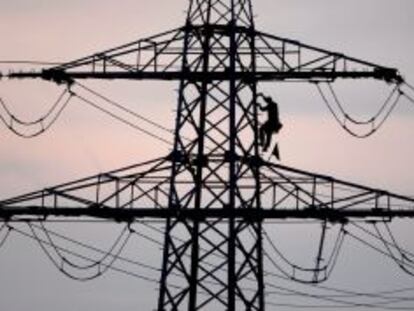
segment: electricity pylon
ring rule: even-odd
[[[166,224],[158,304],[158,311],[177,310],[265,310],[265,294],[263,264],[262,227],[264,221],[271,219],[317,219],[326,222],[345,223],[350,219],[414,217],[414,199],[298,170],[263,160],[258,137],[259,124],[257,98],[259,81],[331,82],[340,79],[375,79],[397,84],[403,81],[396,69],[389,68],[258,31],[255,27],[251,0],[190,0],[186,24],[182,27],[39,72],[21,72],[9,74],[9,78],[39,78],[67,85],[75,96],[76,80],[83,79],[172,80],[179,82],[179,90],[174,145],[171,153],[165,157],[119,170],[46,189],[0,202],[0,219],[8,221],[46,220],[51,217],[91,217],[123,222],[132,222],[137,219],[154,218],[165,220]]]

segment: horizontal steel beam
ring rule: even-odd
[[[73,80],[80,79],[87,79],[110,80],[114,79],[135,80],[165,80],[169,81],[173,80],[206,81],[226,81],[235,78],[239,80],[252,81],[301,81],[308,82],[314,80],[334,80],[339,78],[344,79],[358,79],[371,78],[388,81],[394,78],[393,74],[387,70],[361,71],[318,71],[283,71],[279,72],[275,71],[243,72],[229,73],[231,72],[211,72],[207,73],[199,72],[183,72],[179,71],[157,72],[146,71],[128,72],[67,72],[58,72],[52,73],[47,71],[39,72],[22,72],[10,73],[8,77],[14,79],[39,78],[59,83],[69,83]]]
[[[193,209],[184,210],[145,208],[119,209],[94,207],[90,208],[72,208],[68,207],[56,208],[43,208],[27,206],[25,207],[0,207],[0,219],[7,221],[18,221],[23,217],[36,217],[46,219],[49,217],[90,217],[100,219],[107,219],[122,222],[131,222],[137,219],[166,219],[171,218],[204,221],[202,220],[223,219],[242,219],[246,221],[268,220],[275,219],[311,219],[326,220],[330,222],[336,222],[345,223],[350,219],[383,218],[414,218],[414,209],[359,209],[346,209],[342,210],[309,208],[301,210],[247,209],[237,209],[233,210],[224,208],[193,210]]]

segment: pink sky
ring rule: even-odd
[[[360,140],[348,136],[336,124],[315,91],[307,86],[296,85],[292,88],[271,83],[262,86],[264,90],[279,100],[282,117],[285,127],[280,136],[281,151],[284,164],[414,196],[414,177],[412,161],[414,157],[414,106],[403,100],[389,122],[372,138]],[[0,60],[22,60],[66,61],[184,24],[186,0],[127,0],[121,1],[80,1],[14,0],[0,2],[0,35],[1,41]],[[0,197],[7,197],[130,164],[166,154],[169,149],[75,100],[52,130],[37,139],[26,140],[15,137],[0,124]],[[383,0],[352,0],[343,1],[321,0],[255,0],[258,27],[266,31],[390,66],[398,67],[409,82],[414,83],[414,45],[412,38],[414,4],[412,0],[387,1]],[[176,83],[112,83],[89,83],[98,90],[161,123],[172,127],[176,102]],[[30,286],[42,279],[40,272],[29,269],[27,257],[42,257],[42,254],[18,240],[15,244],[9,243],[6,254],[0,250],[0,276],[14,267],[23,274],[13,278],[9,273],[6,283],[0,280],[0,309],[9,311],[28,310],[24,303],[7,298],[14,291],[22,290],[24,299],[38,308],[53,308],[46,303],[47,295],[30,293]],[[0,81],[0,96],[24,118],[41,115],[56,97],[59,91],[58,87],[40,82]],[[88,299],[82,296],[81,290],[112,291],[116,287],[107,280],[97,281],[97,285],[79,285],[61,279],[52,272],[43,259],[34,259],[35,263],[51,282],[60,282],[59,289],[72,293],[88,306]],[[382,97],[357,88],[358,97],[344,92],[343,97],[354,112],[368,114],[376,110]],[[130,290],[126,294],[134,305],[134,292]],[[127,280],[117,279],[122,286],[132,286]],[[402,277],[404,285],[414,281]],[[0,66],[1,71],[6,72],[9,66]],[[25,272],[29,273],[27,279],[22,277]]]

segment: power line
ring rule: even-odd
[[[102,266],[108,269],[116,271],[129,276],[153,283],[159,284],[159,280],[144,275],[129,271],[122,268],[117,267],[113,265],[109,265],[105,263],[102,263]],[[32,235],[15,227],[8,225],[13,231],[17,233],[30,239],[35,241],[41,245],[42,249],[46,246],[52,247],[49,242],[38,237],[32,234]],[[64,252],[68,254],[83,260],[91,262],[95,261],[84,255],[78,253],[74,251],[68,249],[61,246],[57,246],[59,250]],[[59,271],[63,272],[58,264],[55,264]],[[69,277],[71,276],[66,275]]]
[[[149,124],[170,134],[174,134],[174,131],[158,123],[153,121],[146,117],[132,110],[128,109],[124,106],[107,97],[76,81],[75,80],[75,84],[91,93],[101,99],[108,103],[125,112]]]
[[[0,250],[5,244],[5,243],[7,240],[11,232],[11,230],[7,225],[5,222],[0,228],[0,232],[1,234],[3,230],[7,230],[7,231],[1,239],[0,237]]]
[[[40,224],[40,228],[45,234],[52,247],[55,252],[60,258],[62,263],[67,264],[72,267],[79,270],[88,270],[93,268],[98,267],[109,257],[112,257],[115,261],[117,259],[129,240],[130,234],[124,237],[127,231],[128,227],[126,225],[124,228],[115,240],[115,241],[108,251],[104,252],[102,257],[97,260],[93,263],[88,265],[82,266],[69,260],[64,256],[60,252],[48,231],[44,225],[42,221]],[[36,227],[35,226],[29,223],[32,227]],[[116,251],[117,246],[119,251]],[[113,253],[115,251],[115,256]],[[99,271],[103,274],[101,270]]]
[[[394,253],[390,253],[387,247],[385,251],[376,246],[369,242],[364,240],[363,239],[348,231],[346,231],[346,234],[367,247],[384,256],[392,260],[406,273],[410,275],[414,275],[413,273],[408,270],[407,270],[406,266],[410,266],[409,267],[414,269],[414,264],[408,264],[397,259],[393,254]],[[379,237],[378,237],[381,241],[383,240]]]
[[[55,266],[58,270],[68,277],[77,281],[89,281],[97,278],[105,274],[115,262],[127,243],[128,239],[125,240],[121,246],[119,252],[113,255],[112,259],[109,263],[97,262],[85,256],[81,256],[75,255],[76,257],[81,258],[87,261],[92,261],[91,267],[97,267],[97,272],[89,276],[77,276],[65,269],[65,263],[68,263],[68,261],[65,257],[61,255],[60,250],[67,252],[65,249],[59,248],[51,241],[48,241],[47,245],[51,246],[52,248],[60,258],[61,261],[59,262],[55,259],[45,246],[44,240],[40,239],[38,235],[33,228],[33,227],[29,221],[28,224],[33,236],[36,240],[41,248],[49,259]],[[73,268],[74,268],[74,264],[70,264]],[[78,268],[76,267],[79,270],[84,270]]]
[[[408,308],[409,307],[400,307],[402,308],[385,306],[384,303],[377,303],[379,304],[371,303],[360,303],[351,301],[345,301],[337,298],[333,298],[326,296],[322,295],[312,294],[294,289],[283,287],[276,285],[267,283],[266,286],[269,287],[286,291],[301,297],[305,297],[332,303],[339,304],[343,306],[348,306],[349,308],[362,307],[378,309],[385,310],[412,310],[412,307]]]
[[[33,138],[39,136],[49,130],[57,121],[60,117],[72,98],[72,94],[66,88],[58,98],[55,102],[49,109],[46,114],[39,118],[33,121],[25,121],[21,119],[14,115],[1,98],[0,99],[0,107],[2,107],[6,114],[5,116],[0,113],[0,119],[8,128],[12,132],[16,135],[23,138]],[[17,126],[22,126],[28,128],[41,127],[30,134],[26,134],[18,129]],[[66,94],[70,95],[64,100]],[[6,117],[9,118],[7,122]]]
[[[389,118],[396,107],[402,94],[399,83],[396,85],[379,110],[374,116],[367,120],[361,121],[362,120],[357,120],[350,116],[345,110],[340,102],[331,85],[328,83],[329,88],[336,104],[344,120],[342,122],[340,117],[333,107],[328,98],[322,89],[319,83],[315,83],[316,86],[320,95],[331,114],[339,125],[347,132],[352,136],[358,138],[367,138],[371,136],[379,130],[385,123]],[[355,125],[372,125],[368,132],[364,134],[360,134],[353,130],[347,125],[347,121],[349,121]],[[398,94],[393,101],[392,100],[395,94]],[[383,117],[379,119],[382,113]],[[387,106],[389,108],[386,110]]]
[[[333,270],[336,265],[338,257],[344,241],[344,235],[342,229],[339,231],[334,243],[334,245],[331,253],[328,257],[327,263],[323,267],[307,268],[301,267],[288,259],[286,257],[283,252],[278,249],[276,245],[264,229],[263,230],[263,234],[266,241],[270,244],[271,248],[283,262],[287,264],[292,270],[292,274],[290,274],[272,259],[270,255],[264,249],[264,254],[276,268],[283,274],[290,279],[300,283],[309,284],[320,283],[327,280],[331,274]],[[297,276],[297,271],[301,272],[310,273],[314,276],[323,272],[325,276],[321,279],[315,279],[309,280],[299,279]]]
[[[57,66],[62,64],[64,63],[58,62],[41,61],[35,60],[2,60],[1,59],[0,64],[14,65],[12,64],[20,65],[18,64],[27,65],[45,66],[49,66],[49,65],[53,66]]]
[[[354,309],[357,307],[361,307],[373,309],[384,310],[402,310],[400,311],[407,310],[412,310],[412,308],[410,307],[389,307],[378,305],[372,304],[350,305],[343,304],[341,305],[312,305],[308,304],[304,305],[289,303],[278,303],[270,301],[265,302],[270,306],[281,307],[301,309],[328,309],[332,310],[333,309]]]
[[[127,125],[153,138],[170,146],[171,146],[172,142],[168,140],[145,129],[123,118],[118,116],[112,112],[106,109],[101,107],[97,104],[72,91],[72,95],[76,97],[85,103],[106,114]]]
[[[404,96],[407,100],[413,104],[414,104],[414,98],[406,93],[407,92],[400,91],[402,96]],[[410,89],[414,91],[414,88],[405,83],[405,85],[409,86]]]
[[[381,299],[382,300],[374,304],[379,304],[384,302],[384,300],[388,300],[393,302],[406,301],[410,301],[414,300],[413,298],[407,297],[392,297],[384,296],[384,294],[391,294],[403,292],[410,291],[414,290],[414,288],[410,288],[398,289],[394,290],[375,293],[365,293],[325,286],[319,284],[302,282],[303,285],[318,289],[322,289],[331,292],[339,293],[348,296],[328,295],[324,295],[324,297],[335,298],[350,298],[365,297]],[[268,270],[264,270],[265,275],[275,277],[291,282],[299,282],[290,275],[286,276],[278,275],[273,273]],[[162,242],[158,241],[152,237],[140,234],[141,237],[162,247]],[[152,230],[161,234],[163,234],[162,230],[147,224],[143,224],[147,227]],[[267,259],[273,261],[272,263],[277,266],[275,262],[266,251],[264,253]],[[272,287],[272,283],[266,282],[265,281],[265,285]],[[343,232],[342,237],[346,236],[345,235],[345,231],[341,229]],[[177,237],[173,236],[171,237],[177,240]],[[350,308],[355,306],[353,305],[347,307]]]
[[[325,298],[332,298],[332,296],[325,296],[309,294],[304,296],[326,300]],[[67,239],[72,242],[78,243],[83,246],[86,247],[90,248],[96,251],[98,249],[94,247],[86,246],[86,244],[80,242],[76,242],[75,240],[64,237],[64,239]],[[354,293],[352,294],[356,294],[353,296],[365,296],[370,295],[368,296],[379,297],[376,295],[370,294]],[[123,261],[125,260],[130,263],[136,264],[137,262],[119,256],[119,260]],[[145,264],[144,268],[149,268],[155,271],[157,271],[160,269],[146,265]],[[39,237],[40,242],[44,244],[51,246],[49,242],[42,240]],[[406,310],[401,308],[395,309],[383,308],[381,309],[388,310]],[[292,293],[292,291],[288,288],[283,287],[279,287],[279,289],[290,291]],[[60,249],[66,252],[67,250],[60,246],[56,246]],[[359,304],[359,306],[367,306],[367,304]],[[79,257],[78,254],[79,253],[75,253],[75,257]],[[329,288],[329,290],[334,290],[339,291],[336,289]],[[136,276],[136,274],[132,272],[132,276]],[[266,283],[267,285],[272,287],[270,283]],[[75,252],[71,251],[70,250],[70,254],[73,254]],[[142,263],[138,263],[139,266],[142,266]],[[408,290],[410,289],[405,289],[403,290],[397,290],[400,291]],[[344,292],[348,294],[352,292],[346,291],[347,292]],[[90,261],[95,262],[94,260],[89,259]],[[58,235],[59,237],[63,237],[64,236]],[[115,270],[120,270],[116,268],[115,268]],[[356,304],[352,304],[353,307]],[[53,233],[51,234],[55,234],[57,233]],[[105,251],[101,251],[99,252],[103,252]],[[378,298],[382,298],[384,297],[380,297]],[[50,231],[49,229],[46,230]],[[105,264],[102,265],[106,266]],[[373,306],[372,303],[371,306]],[[124,272],[126,271],[125,269]],[[349,302],[344,302],[347,303]],[[350,307],[352,306],[347,306]]]
[[[97,91],[90,88],[74,80],[74,84],[75,84],[102,100],[125,113],[126,113],[140,120],[145,122],[149,125],[153,126],[158,129],[161,130],[170,135],[175,134],[174,130],[166,127],[158,122],[156,122],[147,117],[142,114],[137,113],[137,112],[127,108],[122,104]],[[193,140],[182,135],[181,136],[182,139],[188,142],[192,142]],[[145,131],[144,134],[148,134]]]

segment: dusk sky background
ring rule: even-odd
[[[389,120],[374,136],[362,140],[351,137],[338,126],[323,103],[314,86],[303,84],[278,84],[273,82],[260,85],[261,89],[279,102],[282,121],[285,126],[279,137],[283,164],[414,197],[414,175],[412,162],[414,158],[414,105],[402,99]],[[27,60],[65,62],[183,25],[188,0],[125,0],[121,1],[97,0],[2,0],[0,4],[0,61]],[[0,198],[5,198],[165,155],[170,151],[168,147],[74,99],[54,127],[40,137],[28,140],[16,137],[0,123]],[[398,69],[409,82],[414,83],[414,42],[412,38],[414,26],[414,2],[410,0],[253,0],[257,29]],[[36,243],[12,234],[0,252],[0,309],[11,311],[38,310],[152,310],[156,305],[157,293],[155,286],[111,272],[100,279],[86,283],[79,283],[65,278],[48,261]],[[407,295],[414,295],[414,278],[401,272],[391,260],[380,260],[374,252],[356,249],[352,244],[346,246],[330,284],[367,292],[409,287],[413,288]],[[173,128],[177,98],[177,83],[151,82],[91,82],[86,84],[159,123]],[[0,96],[19,117],[31,120],[43,115],[60,93],[61,87],[41,81],[11,81],[4,79],[0,81]],[[355,81],[351,85],[338,86],[338,92],[350,114],[364,118],[376,112],[392,87],[386,84]],[[315,250],[298,250],[302,244],[300,232],[296,227],[281,232],[281,244],[291,256],[314,258]],[[403,245],[414,250],[413,225],[408,221],[398,221],[392,226]],[[0,68],[3,73],[23,67],[3,63]],[[111,236],[108,232],[108,241],[99,241],[104,248],[110,246]],[[134,245],[142,255],[143,245]],[[317,300],[306,300],[310,304],[318,304]],[[276,308],[273,310],[297,310],[290,308]],[[66,225],[66,233],[72,230]],[[111,228],[115,233],[120,228]]]

